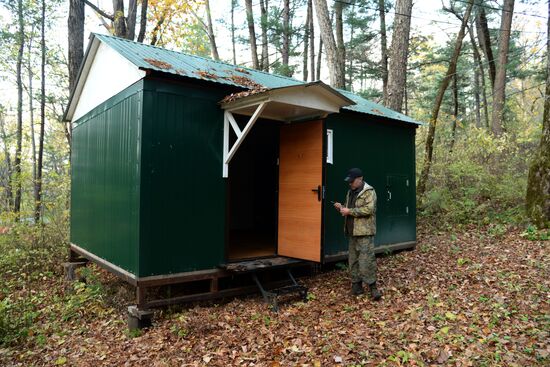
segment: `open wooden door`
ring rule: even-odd
[[[322,120],[281,126],[280,134],[278,231],[278,255],[319,262],[321,258],[321,237],[323,182],[323,125]]]

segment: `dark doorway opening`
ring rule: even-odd
[[[272,256],[276,254],[277,236],[278,178],[279,132],[280,123],[271,120],[259,119],[244,140],[229,165],[228,192],[228,233],[227,260],[232,261]],[[246,118],[241,122],[246,122]]]

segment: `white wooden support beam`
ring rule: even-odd
[[[266,102],[262,102],[257,108],[246,125],[241,134],[237,139],[230,150],[225,158],[224,162],[226,165],[230,162],[237,150],[244,140],[252,128],[254,124],[259,117],[266,106]],[[227,122],[227,123],[231,123],[230,122],[229,118]]]
[[[238,138],[242,135],[242,132],[235,119],[233,115],[230,111],[225,111],[225,115],[226,115],[234,131]]]
[[[228,165],[226,162],[227,156],[229,149],[229,126],[230,124],[228,116],[228,112],[224,112],[224,125],[223,146],[223,159],[222,166],[223,164],[222,173],[222,177],[227,179],[228,175]]]

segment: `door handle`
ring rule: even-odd
[[[319,184],[316,189],[312,189],[311,191],[317,193],[318,201],[321,201],[321,187]]]

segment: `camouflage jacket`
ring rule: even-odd
[[[376,202],[377,200],[376,193],[373,187],[369,185],[365,182],[363,188],[357,196],[355,203],[355,207],[351,209],[350,215],[354,217],[353,230],[353,236],[375,235],[376,231]],[[348,203],[350,193],[348,190],[345,203]]]

